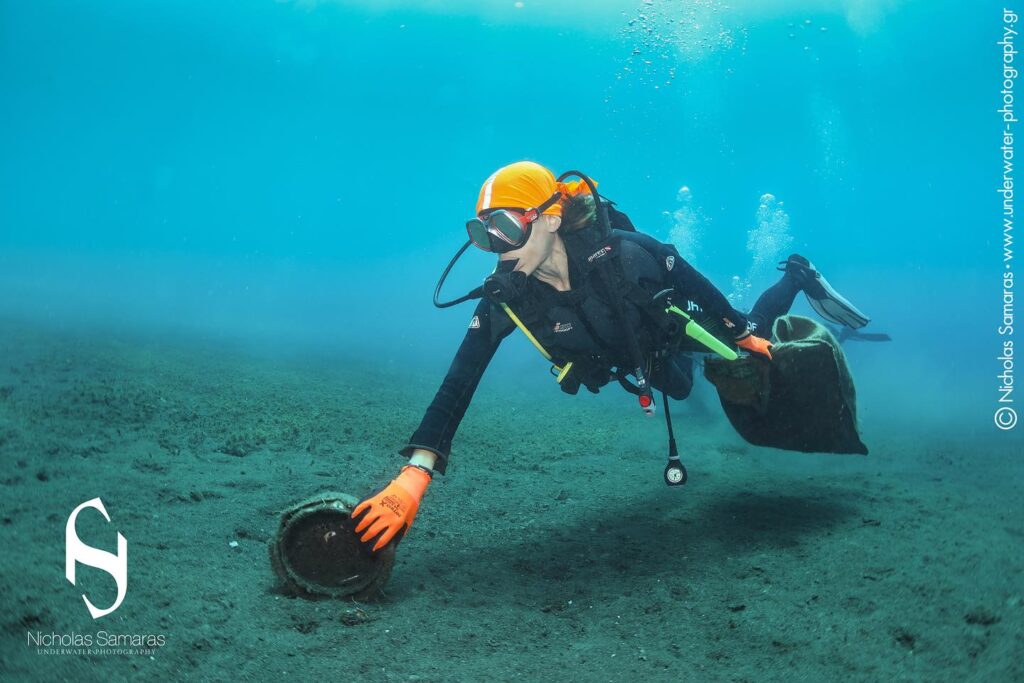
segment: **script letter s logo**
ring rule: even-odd
[[[102,570],[111,575],[117,585],[117,597],[112,606],[103,610],[96,608],[83,593],[83,599],[94,620],[113,612],[120,606],[126,594],[127,584],[127,541],[118,531],[117,538],[118,543],[116,555],[87,545],[78,538],[75,525],[78,514],[86,507],[94,508],[100,512],[109,523],[111,521],[99,497],[80,504],[69,516],[66,527],[66,578],[72,585],[76,584],[76,562]]]

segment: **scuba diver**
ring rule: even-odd
[[[667,485],[682,485],[687,473],[677,454],[667,399],[685,400],[693,386],[693,354],[714,353],[732,361],[738,348],[770,363],[773,345],[758,332],[770,335],[775,319],[788,313],[797,294],[803,291],[814,309],[828,321],[856,330],[870,320],[837,293],[806,258],[795,254],[779,265],[783,277],[760,296],[749,313],[736,311],[720,291],[680,256],[676,248],[635,230],[628,217],[597,192],[596,185],[587,175],[572,170],[558,177],[535,162],[521,161],[498,169],[480,187],[475,217],[467,222],[468,240],[445,268],[434,294],[435,306],[445,307],[473,299],[479,300],[451,366],[416,431],[399,453],[410,460],[384,489],[360,502],[352,511],[353,530],[369,553],[401,540],[410,527],[435,471],[444,475],[453,438],[483,374],[502,340],[518,328],[552,365],[551,371],[562,390],[575,395],[582,386],[594,393],[613,380],[635,396],[645,414],[655,412],[654,390],[660,392],[669,436],[669,460],[664,472]],[[470,245],[498,255],[497,267],[481,286],[453,301],[439,302],[440,289],[455,262]]]

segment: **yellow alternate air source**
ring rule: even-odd
[[[724,358],[728,360],[735,360],[739,357],[737,353],[711,334],[695,321],[686,313],[674,305],[666,308],[666,312],[670,312],[678,315],[684,318],[687,322],[684,330],[686,335],[697,341]]]

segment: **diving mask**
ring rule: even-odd
[[[557,192],[538,207],[525,210],[510,208],[501,208],[488,211],[466,222],[466,227],[470,241],[479,248],[485,251],[497,253],[505,253],[523,247],[529,239],[533,223],[550,207],[561,198],[561,193]]]
[[[535,208],[525,210],[511,207],[489,209],[466,223],[469,238],[455,254],[443,271],[434,290],[433,303],[437,308],[447,308],[469,300],[478,299],[485,295],[485,286],[479,286],[464,295],[448,301],[440,301],[440,295],[443,284],[457,261],[471,245],[492,253],[506,253],[522,247],[528,242],[533,223],[548,209],[563,197],[562,192],[557,190],[550,198]],[[521,293],[525,278],[525,274],[505,271],[501,266],[489,279],[486,295],[493,300],[501,299],[507,301]],[[556,179],[559,183],[571,175],[579,176],[595,198],[598,197],[595,184],[589,177],[578,171],[567,171]],[[597,218],[604,234],[610,232],[607,210],[603,202],[597,201]]]

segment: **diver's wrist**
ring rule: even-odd
[[[438,455],[425,449],[416,448],[413,452],[409,459],[409,464],[423,467],[430,471],[433,471]]]
[[[752,335],[753,331],[751,323],[748,321],[742,330],[734,337],[734,341],[739,341],[743,340]]]
[[[408,468],[410,468],[424,472],[431,481],[433,478],[433,470],[430,468],[423,465],[410,463],[402,467],[402,471],[404,471]]]

